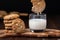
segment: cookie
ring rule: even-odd
[[[34,6],[35,5],[40,2],[45,1],[43,0],[31,0],[31,2]]]
[[[5,23],[3,24],[8,24],[12,23],[12,20],[7,21],[7,20],[2,21]]]
[[[17,14],[10,14],[5,16],[4,15],[4,20],[10,20],[18,18],[20,16]]]
[[[6,30],[12,30],[12,27],[8,26],[10,27],[5,27]]]
[[[9,26],[8,27],[13,25],[13,23],[8,23],[10,24],[5,24],[5,26]]]
[[[35,5],[42,0],[31,0],[31,2],[34,6]]]
[[[44,0],[31,0],[32,4],[33,4],[32,11],[36,13],[43,12],[44,8],[45,10],[46,5]]]
[[[19,19],[17,19],[13,21],[13,25],[12,28],[16,33],[20,33],[24,32],[25,28],[25,24],[23,20]]]

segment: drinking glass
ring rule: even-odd
[[[44,13],[38,15],[34,13],[30,13],[32,14],[29,14],[29,28],[31,32],[41,32],[45,31],[47,23],[46,14],[42,14]]]

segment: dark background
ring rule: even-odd
[[[46,4],[46,9],[42,12],[46,14],[47,14],[47,18],[48,26],[46,27],[50,28],[55,28],[60,29],[60,4],[59,6],[60,2],[59,0],[45,0]],[[28,13],[28,14],[32,12],[31,10],[32,6],[32,3],[30,1],[32,0],[0,0],[0,10],[4,10],[8,12],[15,11]],[[24,17],[21,19],[26,19],[23,21],[27,21],[28,17]],[[52,26],[53,26],[54,27],[52,27]]]
[[[28,12],[30,13],[31,12],[32,4],[30,1],[32,0],[0,0],[0,10],[4,10],[8,12],[13,11],[25,12],[29,13]],[[55,12],[58,16],[58,13],[60,13],[60,4],[59,6],[60,2],[59,0],[45,0],[46,4],[46,10],[45,8],[44,13],[54,16]]]
[[[4,10],[8,12],[13,11],[26,12],[31,12],[31,9],[32,5],[30,1],[32,0],[0,0],[0,10]],[[60,9],[60,4],[59,6],[60,2],[59,0],[45,0],[46,4],[46,8],[44,12],[47,13],[52,14],[59,13]]]
[[[32,5],[30,1],[31,0],[0,0],[0,10],[4,10],[8,12],[13,11],[26,12],[31,12],[31,9]]]

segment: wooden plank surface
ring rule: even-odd
[[[13,36],[21,36],[34,37],[50,37],[48,36],[53,37],[60,37],[60,30],[52,29],[46,29],[46,32],[42,32],[36,33],[32,32],[31,33],[29,29],[26,29],[24,33],[21,33],[19,34],[11,32],[12,33],[5,33],[5,30],[0,30],[0,37]]]

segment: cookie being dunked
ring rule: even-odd
[[[40,13],[38,12],[42,13],[46,6],[45,1],[46,0],[31,0],[32,4],[33,4],[32,11],[36,13]]]

